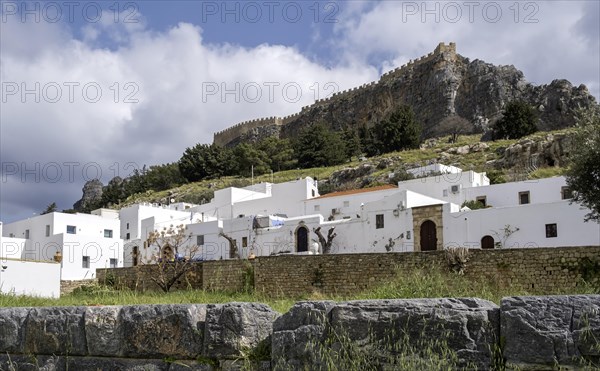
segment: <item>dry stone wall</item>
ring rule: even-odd
[[[500,305],[476,298],[404,299],[337,302],[328,301],[298,302],[283,316],[260,303],[194,304],[80,307],[0,308],[0,370],[207,370],[273,370],[388,369],[506,369],[510,370],[571,369],[596,369],[600,363],[600,295],[576,295],[572,296],[512,297],[502,299]]]
[[[420,268],[428,269],[437,265],[443,269],[447,266],[445,251],[429,251],[431,252],[347,254],[260,257],[251,261],[235,260],[226,260],[198,263],[188,275],[182,278],[176,288],[192,288],[230,292],[250,289],[274,297],[298,298],[314,292],[337,295],[351,295],[371,289],[395,278],[401,278],[403,273]],[[464,273],[467,278],[477,282],[484,280],[495,282],[502,286],[525,290],[534,290],[541,293],[575,288],[583,280],[600,286],[600,246],[576,247],[511,249],[496,249],[492,250],[470,249],[468,262]],[[141,266],[131,268],[97,269],[98,282],[111,282],[117,285],[143,290],[156,288],[150,278],[156,272],[152,266]]]

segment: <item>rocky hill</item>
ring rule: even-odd
[[[554,130],[574,125],[574,112],[579,106],[584,108],[598,105],[584,84],[576,87],[566,80],[554,80],[550,84],[537,86],[526,81],[523,73],[513,66],[496,66],[477,59],[472,61],[456,53],[455,43],[449,45],[441,44],[431,53],[383,75],[378,81],[337,94],[330,98],[317,101],[313,105],[303,108],[300,113],[282,118],[273,117],[245,122],[215,134],[215,144],[232,146],[244,140],[255,141],[271,135],[292,138],[304,127],[321,122],[337,130],[351,127],[370,126],[381,120],[400,105],[411,105],[418,119],[422,123],[425,137],[433,136],[435,126],[451,114],[463,117],[482,130],[499,117],[505,104],[512,100],[524,100],[537,109],[540,117],[539,130]]]

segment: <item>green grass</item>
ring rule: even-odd
[[[0,307],[59,306],[75,306],[154,304],[222,303],[231,302],[262,302],[281,313],[287,312],[295,302],[301,300],[329,300],[340,301],[364,299],[431,298],[450,297],[476,297],[489,300],[499,304],[501,297],[527,295],[575,294],[589,294],[598,293],[598,289],[590,285],[583,284],[574,289],[558,289],[551,292],[535,290],[522,290],[502,286],[497,281],[484,278],[474,280],[446,271],[440,267],[429,267],[425,270],[417,269],[411,271],[399,272],[394,279],[373,289],[347,296],[335,295],[324,295],[317,292],[298,297],[282,298],[273,298],[260,293],[239,293],[213,292],[198,290],[188,290],[174,291],[166,294],[156,291],[137,292],[130,290],[116,290],[100,285],[90,285],[57,299],[50,299],[26,296],[0,295]]]

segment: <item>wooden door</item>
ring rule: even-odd
[[[436,232],[437,232],[436,224],[430,220],[426,220],[421,226],[420,233],[420,237],[421,251],[432,251],[437,249],[437,236]]]

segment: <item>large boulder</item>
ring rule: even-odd
[[[513,297],[503,299],[501,303],[501,332],[505,340],[504,355],[508,366],[517,367],[523,370],[551,369],[560,366],[578,366],[600,362],[600,295],[576,295],[574,296]]]
[[[255,303],[235,303],[207,305],[206,323],[204,337],[204,356],[213,359],[233,359],[240,358],[244,353],[261,351],[257,348],[262,347],[263,353],[268,353],[268,348],[274,320],[279,315],[265,304]]]
[[[121,309],[118,324],[123,337],[123,347],[122,352],[124,356],[138,358],[151,358],[176,357],[194,359],[201,353],[203,346],[203,333],[206,314],[206,305],[196,304],[174,304],[172,305],[147,305],[125,306]]]

